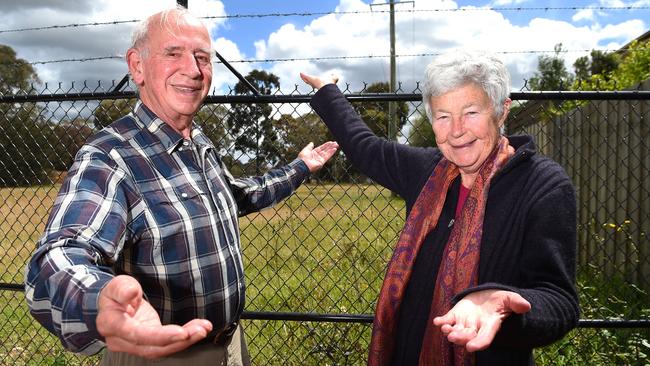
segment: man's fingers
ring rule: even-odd
[[[133,277],[122,275],[114,278],[110,281],[108,283],[100,293],[100,301],[102,297],[110,303],[112,302],[117,304],[126,308],[127,305],[131,305],[134,309],[138,307],[143,296],[140,284]]]
[[[211,331],[213,327],[211,322],[205,319],[193,319],[187,323],[182,326],[183,329],[187,330],[190,336],[192,337],[196,334],[202,335],[202,338],[206,336]]]
[[[166,346],[176,342],[188,340],[191,336],[189,330],[177,325],[169,324],[171,325],[151,326],[152,327],[142,326],[137,327],[133,333],[133,341],[141,345],[160,346]]]
[[[122,286],[117,292],[117,295],[115,299],[118,303],[124,306],[130,306],[130,308],[127,308],[127,311],[131,316],[139,306],[142,299],[142,291],[140,285],[127,284],[126,286]]]
[[[164,345],[141,344],[137,344],[118,337],[107,338],[106,343],[109,349],[114,352],[126,352],[149,359],[153,359],[167,356],[183,350],[204,338],[205,338],[205,333],[201,334],[203,332],[196,332],[191,336],[183,340],[169,342]]]
[[[123,352],[128,353],[137,354],[138,350],[141,346],[132,342],[119,337],[106,337],[105,339],[106,347],[113,352]]]
[[[336,142],[329,141],[325,143],[316,148],[317,151],[325,157],[325,160],[329,160],[334,154],[338,150],[339,146]]]

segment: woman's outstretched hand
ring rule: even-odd
[[[489,347],[504,320],[512,314],[522,314],[531,310],[531,304],[520,295],[514,292],[499,290],[484,290],[468,294],[453,307],[448,313],[433,320],[435,326],[440,326],[442,333],[446,335],[448,340],[457,345],[465,346],[469,353],[485,349]]]
[[[309,75],[301,72],[300,76],[302,80],[313,88],[317,90],[323,86],[327,84],[336,84],[339,78],[331,74],[329,78],[323,78],[316,76]]]

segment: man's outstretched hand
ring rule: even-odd
[[[105,337],[105,342],[109,350],[116,352],[124,352],[151,359],[167,356],[182,350],[202,339],[212,330],[212,324],[206,319],[194,319],[183,325],[162,325],[158,314],[154,309],[143,297],[143,290],[139,283],[133,277],[122,275],[114,278],[101,290],[99,297],[99,308],[96,323],[99,333]]]
[[[324,165],[336,152],[339,147],[337,143],[332,141],[329,141],[315,148],[313,143],[311,142],[306,146],[302,150],[298,155],[298,158],[302,159],[312,173],[321,169]]]

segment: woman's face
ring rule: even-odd
[[[429,101],[432,114],[432,126],[438,148],[447,159],[459,167],[461,175],[475,176],[482,165],[498,142],[500,136],[499,131],[505,120],[510,103],[510,99],[506,100],[503,116],[497,121],[493,104],[482,88],[471,82],[456,89],[436,97],[431,97]]]

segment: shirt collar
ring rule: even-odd
[[[184,140],[181,134],[175,130],[165,122],[156,116],[156,114],[152,111],[139,99],[134,109],[134,113],[137,119],[141,121],[149,132],[156,136],[166,151],[170,154],[177,150],[181,146]],[[197,124],[192,122],[191,136],[193,143],[200,147],[205,146],[209,148],[214,148],[213,144],[202,131],[202,130]]]

